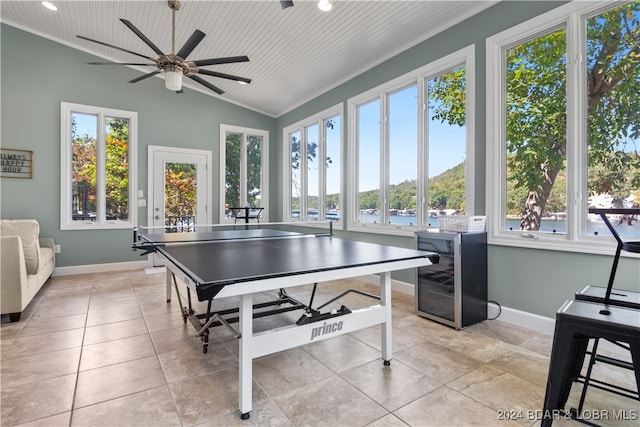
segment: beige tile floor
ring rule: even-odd
[[[457,331],[415,315],[413,297],[394,292],[393,313],[394,358],[390,367],[383,366],[380,357],[379,328],[371,328],[254,360],[253,411],[250,420],[240,421],[237,406],[238,346],[230,331],[223,327],[213,329],[208,354],[204,354],[190,324],[183,324],[176,299],[169,304],[165,301],[164,274],[147,274],[142,270],[52,278],[17,322],[1,325],[1,426],[438,426],[539,425],[534,413],[542,408],[552,337],[494,319]],[[605,409],[632,420],[611,419],[599,420],[600,425],[638,426],[639,402],[590,389],[586,408],[593,411]],[[355,287],[375,293],[375,287],[356,280],[322,284],[316,299],[317,304],[344,289]],[[634,388],[631,374],[597,366],[603,375]],[[256,329],[287,324],[300,313],[257,322]],[[342,302],[351,307],[370,304],[364,297],[349,295]],[[289,290],[294,296],[308,295],[309,286]],[[578,400],[580,386],[575,385],[569,402]],[[558,420],[555,426],[580,425],[572,421]],[[501,420],[508,414],[522,415],[518,420]]]

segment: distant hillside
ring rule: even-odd
[[[441,174],[429,179],[429,205],[431,209],[453,209],[465,211],[465,163],[463,162],[456,166],[447,170]]]
[[[465,206],[465,171],[464,162],[429,180],[429,209],[449,209],[464,210]],[[416,187],[416,180],[409,180],[398,184],[390,186],[390,209],[414,209],[417,207],[416,196],[417,192]],[[378,189],[369,191],[361,192],[359,196],[359,209],[378,209],[379,193]]]

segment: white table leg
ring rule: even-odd
[[[385,365],[389,365],[392,358],[392,322],[391,299],[391,272],[380,273],[380,284],[381,304],[385,309],[385,321],[381,326],[381,336],[382,358]]]
[[[172,273],[169,268],[165,267],[166,273],[165,272],[166,280],[166,301],[169,302],[171,301],[171,297],[172,277]]]
[[[239,407],[242,419],[249,419],[252,408],[252,361],[253,317],[252,294],[246,294],[241,296],[241,301],[239,309],[239,324],[241,336],[239,343]]]

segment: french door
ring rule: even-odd
[[[186,232],[193,231],[196,225],[212,224],[210,214],[212,177],[210,168],[212,152],[208,151],[172,147],[148,146],[149,171],[148,190],[149,197],[148,218],[148,225],[154,227],[154,233],[173,232]]]

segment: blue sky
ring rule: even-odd
[[[415,91],[405,91],[397,93],[393,101],[392,126],[391,180],[392,184],[417,178],[416,142],[404,145],[403,141],[416,141],[417,118],[415,112]],[[430,161],[429,166],[429,177],[438,175],[463,161],[465,149],[465,128],[440,124],[429,120]],[[369,150],[363,158],[363,162],[367,165],[366,170],[361,173],[361,189],[373,189],[379,187],[379,161],[377,157],[379,153]],[[338,118],[334,118],[334,129],[327,129],[328,157],[332,159],[330,169],[339,170],[342,165],[338,150],[340,133],[343,125]],[[96,138],[97,117],[93,115],[74,113],[77,134]],[[379,145],[379,126],[377,115],[371,117],[363,116],[362,137]],[[328,194],[340,193],[340,181],[328,176],[327,188]],[[317,188],[317,182],[309,181],[309,188]],[[371,110],[379,111],[377,106]]]
[[[417,154],[417,88],[413,86],[391,95],[389,108],[390,138],[390,183],[395,184],[408,180],[416,180],[418,163]],[[360,123],[359,130],[360,145],[359,162],[360,166],[359,181],[359,190],[364,191],[379,188],[379,147],[380,135],[379,118],[380,104],[377,100],[360,107],[359,112]],[[428,119],[429,168],[428,176],[432,177],[440,174],[464,161],[466,153],[466,127],[453,126]]]
[[[97,116],[85,114],[73,113],[73,117],[76,122],[76,133],[81,136],[88,135],[89,137],[96,138],[97,126]]]

